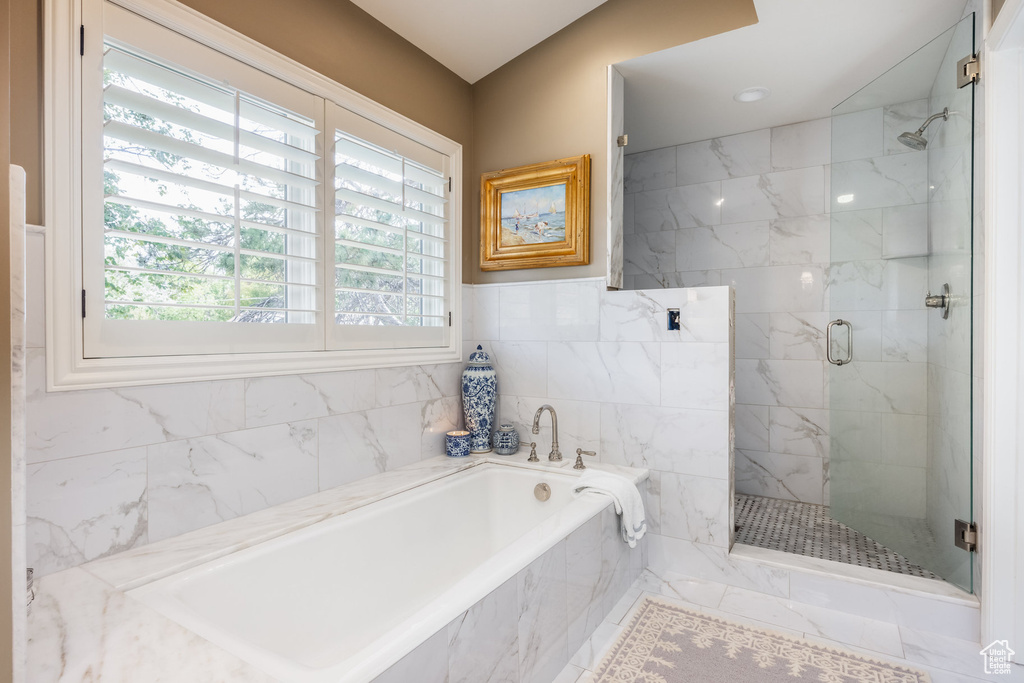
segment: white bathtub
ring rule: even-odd
[[[570,490],[576,474],[485,463],[129,591],[129,595],[284,682],[368,682],[610,504],[607,497],[591,493],[574,499]],[[551,498],[543,503],[534,496],[534,487],[543,481],[551,487]]]

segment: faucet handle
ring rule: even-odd
[[[597,455],[595,451],[587,451],[577,448],[576,450],[577,458],[576,462],[573,467],[573,469],[581,470],[587,468],[583,463],[583,455],[595,456]]]
[[[536,450],[536,446],[537,446],[536,442],[531,442],[530,446],[531,450],[529,458],[528,457],[528,462],[538,462],[539,460]]]

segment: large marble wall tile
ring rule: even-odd
[[[769,407],[770,452],[827,458],[829,451],[829,411],[821,409],[778,407]]]
[[[729,509],[732,505],[729,480],[725,479],[716,479],[661,472],[660,519],[661,533],[667,536],[728,548],[730,536],[729,523]]]
[[[763,266],[768,265],[769,243],[769,226],[767,221],[757,221],[749,223],[740,223],[720,226],[683,229],[677,231],[676,254],[676,271],[690,271],[704,268],[709,269],[739,268]]]
[[[881,336],[881,360],[893,362],[928,362],[928,310],[898,310],[896,311],[882,311],[881,316],[882,325]]]
[[[600,406],[600,440],[599,457],[603,462],[728,480],[729,435],[728,430],[728,411],[696,410],[605,403]]]
[[[45,360],[41,349],[27,353],[29,385],[26,419],[29,462],[39,462],[78,455],[115,450],[240,429],[244,427],[244,385],[242,380],[46,393],[42,381]]]
[[[250,378],[245,380],[245,421],[248,428],[369,409],[375,406],[375,393],[374,370]]]
[[[831,165],[831,211],[839,212],[925,203],[927,199],[927,151],[923,151],[837,163]],[[850,195],[849,201],[839,202],[838,198]]]
[[[664,406],[710,410],[728,410],[730,399],[730,370],[729,345],[725,343],[694,343],[690,344],[666,344],[661,347],[661,362],[660,403]]]
[[[420,404],[413,403],[319,419],[319,489],[324,490],[419,461],[422,436]]]
[[[905,531],[898,527],[895,532],[890,528],[894,525],[901,527],[899,518],[924,520],[927,510],[927,469],[867,461],[856,461],[832,458],[830,462],[830,471],[833,507],[838,507],[837,501],[842,501],[842,508],[847,515],[855,515],[865,534],[884,544],[899,547],[888,537],[905,538]],[[874,523],[880,518],[880,523]]]
[[[863,111],[844,114],[833,117],[831,134],[832,138],[831,162],[834,163],[882,156],[884,152],[883,135],[883,113],[881,107]]]
[[[558,416],[560,448],[565,459],[573,456],[576,448],[600,451],[601,415],[601,404],[595,402],[535,397],[500,395],[498,402],[498,413],[501,423],[511,423],[519,433],[521,446],[524,452],[529,452],[529,443],[536,442],[539,457],[545,457],[550,451],[552,436],[551,418],[547,415],[543,415],[540,422],[540,433],[532,434],[532,424],[535,413],[543,404],[551,404]]]
[[[830,374],[830,399],[834,409],[851,411],[892,412],[922,415],[927,414],[927,374],[926,363],[893,363],[859,362],[855,361]]]
[[[598,515],[586,522],[567,537],[565,543],[566,561],[568,639],[568,651],[573,654],[601,623],[605,616],[602,597],[612,579],[602,563],[602,517]]]
[[[623,236],[635,233],[635,194],[628,194],[623,197]]]
[[[599,333],[599,292],[605,289],[602,281],[583,281],[504,286],[498,289],[500,302],[499,339],[504,341],[596,341]],[[674,261],[674,245],[673,241],[669,261]],[[636,236],[641,239],[649,236]]]
[[[883,130],[883,147],[885,155],[900,154],[908,153],[914,151],[898,141],[898,136],[904,132],[915,131],[921,126],[931,113],[928,109],[928,100],[923,98],[916,100],[885,106],[883,110],[882,120]],[[936,121],[933,125],[941,123]]]
[[[770,313],[737,313],[735,317],[735,358],[758,359],[768,359],[770,354]]]
[[[436,399],[448,396],[461,395],[461,374],[463,366],[457,363],[448,364],[382,368],[375,370],[376,404],[380,407]]]
[[[149,535],[152,542],[312,494],[317,491],[317,422],[309,420],[151,446],[148,450],[149,500]]]
[[[721,221],[722,191],[720,182],[712,182],[639,193],[635,195],[634,214],[635,233],[658,232],[703,226],[718,225]]]
[[[429,638],[375,679],[372,683],[408,683],[413,680],[419,683],[448,683],[448,646],[447,629],[443,629]]]
[[[821,458],[777,453],[736,450],[736,472],[735,489],[739,493],[817,504],[823,503],[823,475]]]
[[[883,461],[892,464],[897,464],[909,467],[926,467],[928,450],[928,420],[927,416],[887,413],[880,416],[882,447],[880,453]]]
[[[832,309],[853,310],[883,310],[920,309],[928,288],[928,258],[906,258],[901,259],[874,261],[862,261],[833,264],[829,270],[828,292]]]
[[[830,239],[831,261],[845,261],[876,260],[881,258],[883,222],[883,209],[870,209],[866,210],[830,214]]]
[[[732,223],[820,214],[825,211],[824,182],[824,168],[819,166],[809,168],[776,172],[722,181],[722,223]]]
[[[569,660],[566,569],[566,541],[561,541],[517,574],[518,607],[519,681],[523,683],[550,683],[558,674]]]
[[[474,294],[474,340],[495,340],[500,339],[500,323],[501,319],[500,300],[502,288],[494,286],[476,286]]]
[[[27,537],[28,565],[34,567],[37,577],[104,556],[147,543],[147,465],[145,447],[29,465],[27,469]]]
[[[728,307],[729,293],[727,289],[719,287],[692,288],[685,292],[652,290],[640,290],[602,293],[600,307],[601,341],[726,342],[729,334]],[[667,329],[667,308],[678,308],[680,312],[680,330],[672,331]]]
[[[682,185],[762,174],[771,171],[771,136],[768,128],[760,130],[676,146],[677,184]]]
[[[736,402],[741,403],[759,405],[816,408],[824,408],[823,381],[823,363],[818,361],[762,360],[752,360],[738,359],[736,363]]]
[[[693,346],[697,345],[616,342],[553,342],[548,345],[548,395],[553,398],[564,398],[583,401],[618,402],[658,405],[661,395],[662,345],[666,350],[678,346]]]
[[[829,239],[830,235],[829,215],[817,215],[771,220],[769,236],[770,265],[795,265],[828,263],[830,259]]]
[[[487,348],[491,353],[492,363],[497,374],[497,389],[500,394],[507,394],[524,396],[541,396],[547,394],[547,377],[548,369],[547,346],[545,342],[517,342],[491,342]]]
[[[671,147],[634,154],[629,154],[624,157],[624,190],[627,194],[676,186],[676,149]]]
[[[732,285],[736,290],[736,313],[754,313],[800,311],[821,311],[824,297],[825,275],[822,267],[813,265],[799,266],[776,266],[764,268],[731,269],[722,271],[722,284]]]
[[[448,431],[464,428],[461,396],[452,396],[421,403],[421,419],[422,429],[420,447],[420,458],[425,459],[446,453],[445,435]]]
[[[641,290],[664,288],[696,288],[716,286],[721,286],[721,271],[713,270],[705,270],[701,271],[660,273],[653,274],[647,273],[634,275],[634,289]]]
[[[929,204],[912,204],[883,209],[883,228],[882,257],[886,259],[919,256],[927,256],[929,252],[928,220]]]
[[[517,582],[514,576],[457,618],[447,627],[449,683],[513,683],[519,680]]]
[[[740,449],[766,451],[770,450],[770,410],[769,406],[751,405],[737,403],[735,407],[735,448]]]
[[[831,118],[824,118],[778,127],[771,129],[771,165],[773,171],[777,171],[825,165],[830,162],[831,138]]]
[[[825,360],[825,336],[829,315],[825,313],[811,312],[801,313],[770,313],[770,358],[786,360]]]

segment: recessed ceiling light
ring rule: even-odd
[[[768,88],[762,87],[752,87],[739,91],[734,96],[734,100],[741,102],[753,102],[768,98],[771,94],[771,92]]]

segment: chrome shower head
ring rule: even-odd
[[[899,135],[897,139],[900,143],[916,151],[924,150],[928,144],[928,140],[922,136],[924,131],[937,117],[947,121],[949,117],[949,111],[947,107],[942,112],[933,115],[928,118],[916,132],[905,132]]]
[[[904,145],[914,150],[919,151],[924,150],[926,147],[928,142],[920,133],[910,132],[904,132],[898,136],[897,140]]]

